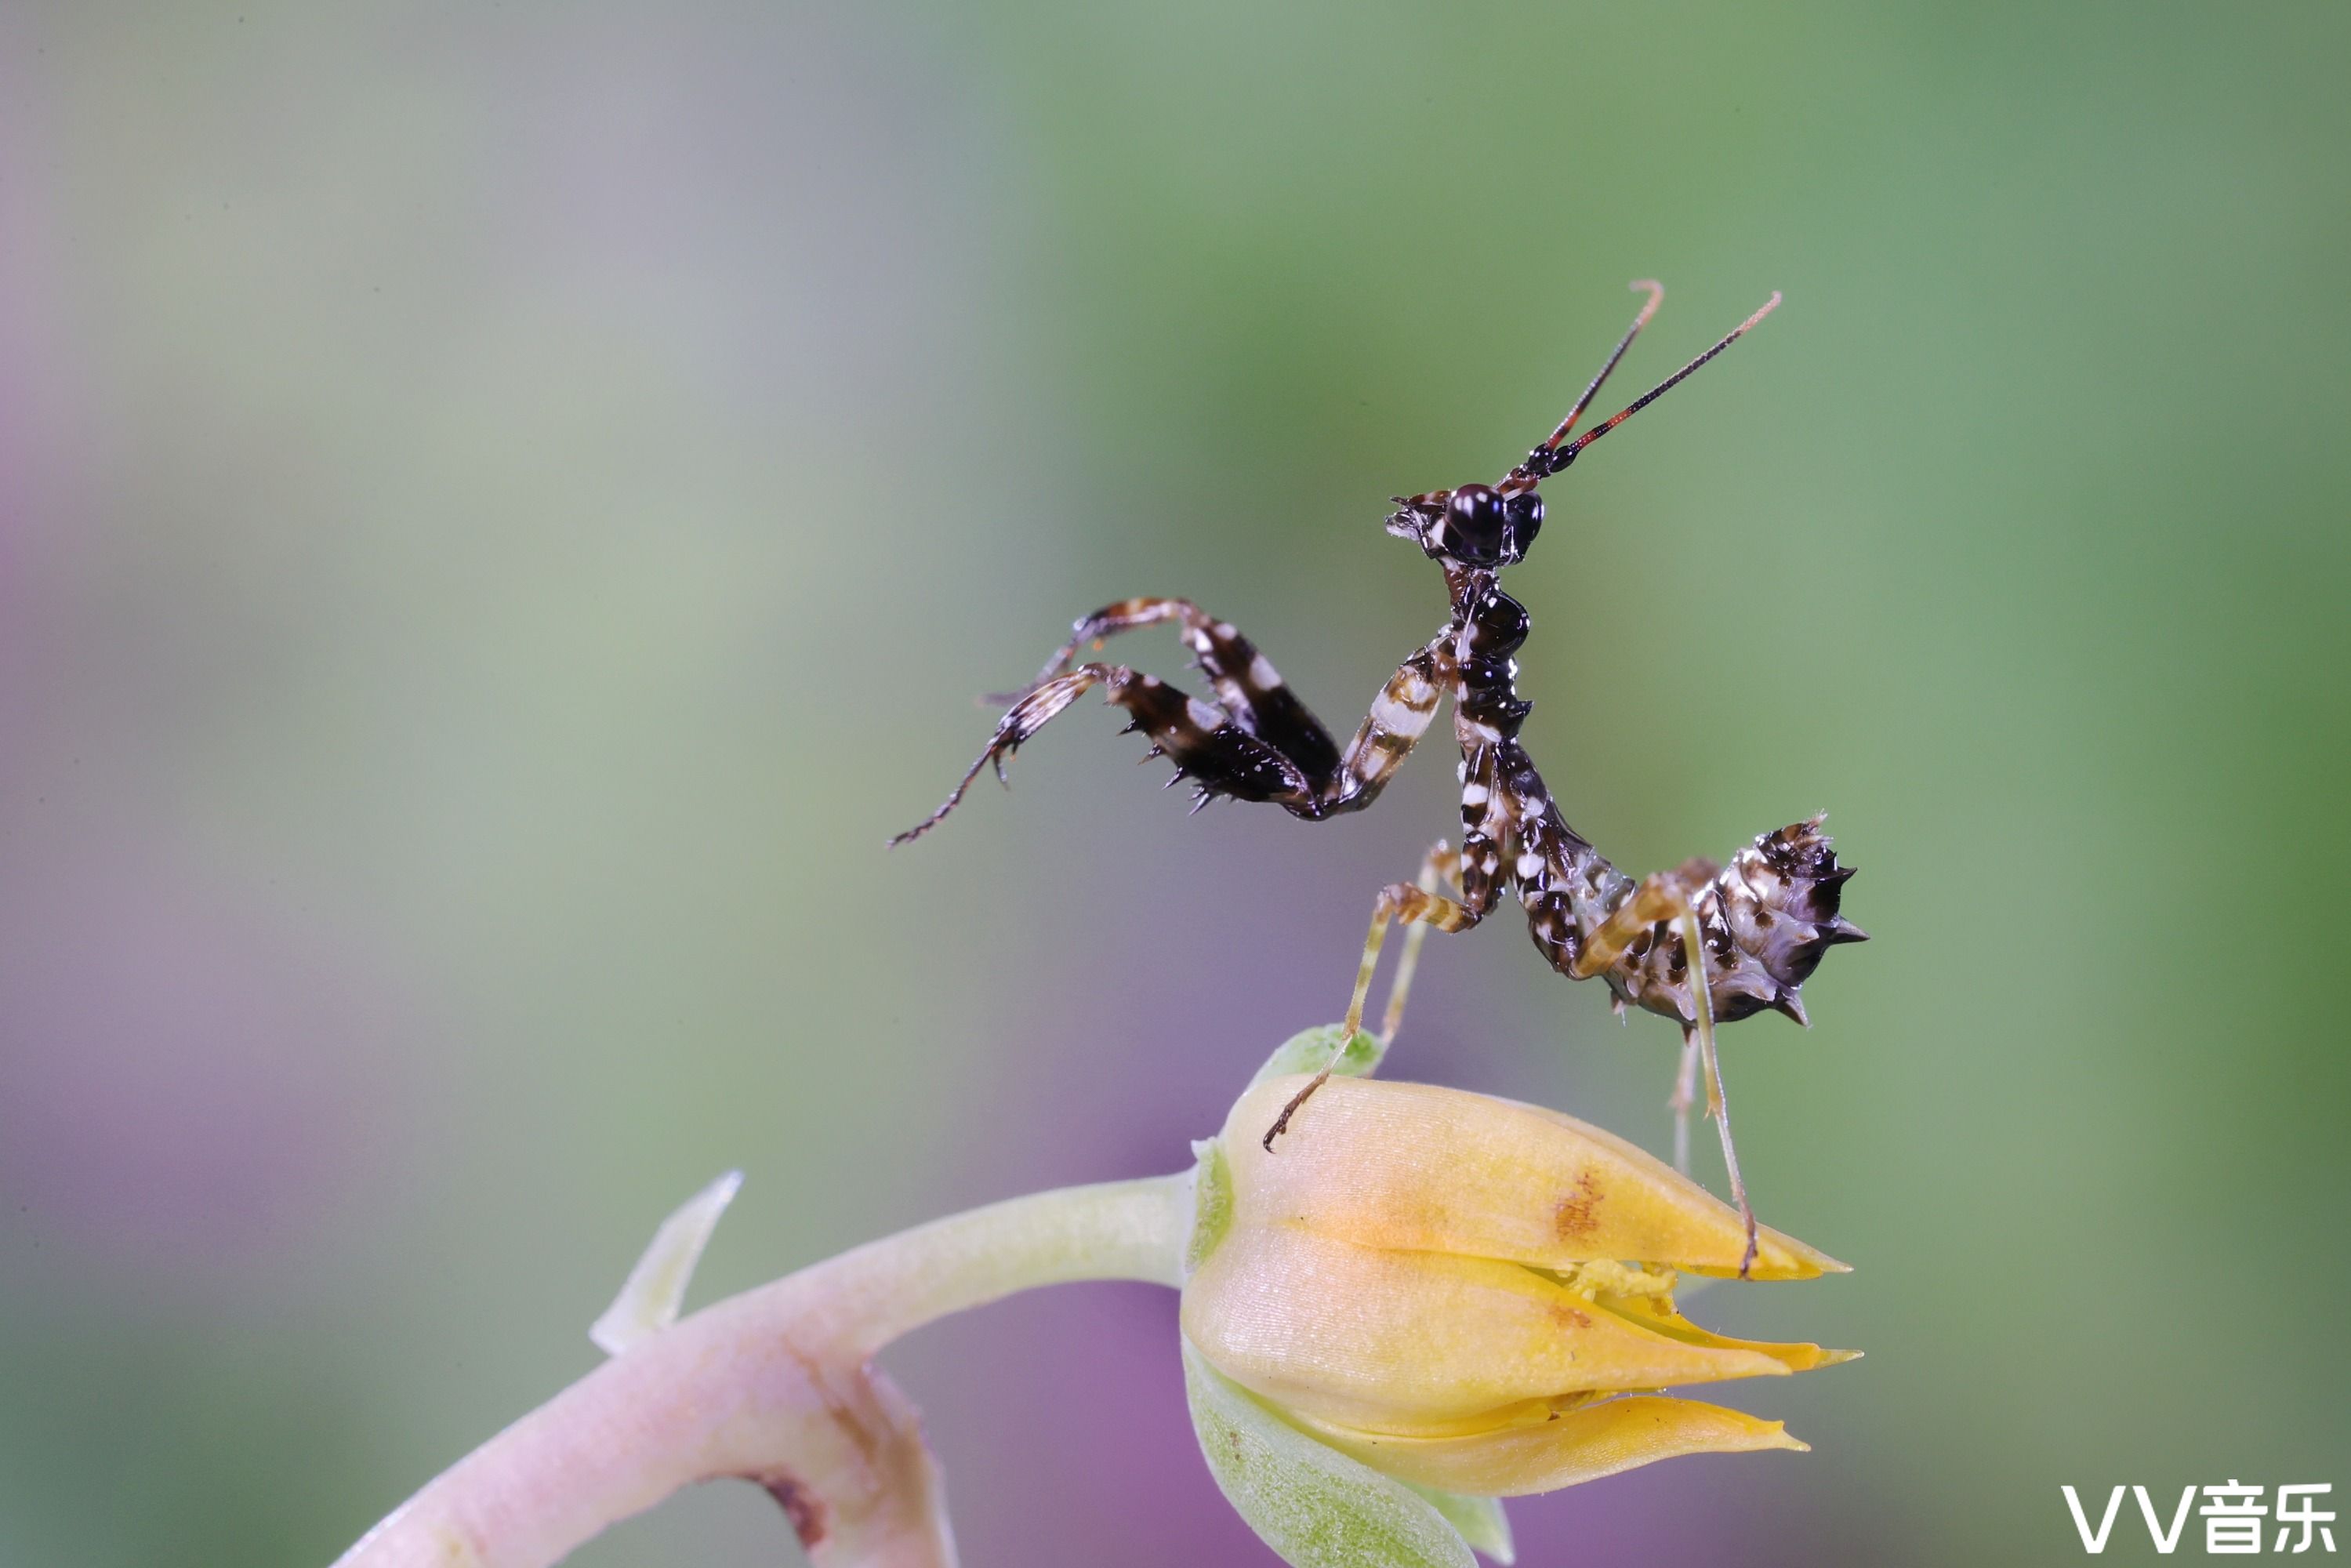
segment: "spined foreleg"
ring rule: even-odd
[[[1168,596],[1128,599],[1105,606],[1075,622],[1071,636],[1047,664],[1038,678],[1040,685],[1065,672],[1081,646],[1099,646],[1112,635],[1169,621],[1178,622],[1182,640],[1209,680],[1220,706],[1237,726],[1268,742],[1290,759],[1321,788],[1327,788],[1339,772],[1340,750],[1322,723],[1290,689],[1271,663],[1230,622],[1219,621],[1188,600]]]
[[[892,839],[893,846],[925,834],[952,810],[982,769],[992,766],[1002,779],[1007,758],[1092,686],[1103,685],[1107,700],[1131,714],[1130,728],[1149,734],[1155,755],[1165,755],[1176,762],[1177,778],[1192,779],[1202,801],[1219,794],[1248,800],[1273,800],[1302,814],[1312,814],[1318,796],[1314,781],[1293,761],[1267,742],[1239,727],[1221,709],[1191,697],[1155,677],[1123,666],[1089,664],[1040,683],[1016,699],[999,723],[995,735],[942,805],[921,823]]]
[[[1266,741],[1296,764],[1316,787],[1315,807],[1299,815],[1319,817],[1362,810],[1374,802],[1394,773],[1426,734],[1444,696],[1453,688],[1455,632],[1450,628],[1405,660],[1375,695],[1365,717],[1342,753],[1314,715],[1289,690],[1270,663],[1228,622],[1215,622],[1189,600],[1133,599],[1105,607],[1076,623],[1072,638],[1046,666],[1045,679],[1064,667],[1081,644],[1167,619],[1181,622],[1185,642],[1217,692],[1219,703],[1240,728]]]
[[[894,846],[920,837],[953,810],[980,771],[992,766],[1002,779],[1004,762],[1018,747],[1093,685],[1105,685],[1109,700],[1130,708],[1136,728],[1151,733],[1155,755],[1168,755],[1196,786],[1202,801],[1217,795],[1277,803],[1310,821],[1368,806],[1426,728],[1453,676],[1448,638],[1443,636],[1416,652],[1390,677],[1343,754],[1263,657],[1228,623],[1214,622],[1186,600],[1139,598],[1107,606],[1077,622],[1073,638],[1049,661],[1038,682],[1014,697],[989,744],[936,811],[891,841]],[[1067,668],[1080,645],[1163,620],[1176,620],[1226,704],[1207,705],[1128,666],[1092,664]]]

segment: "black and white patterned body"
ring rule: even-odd
[[[1804,1022],[1800,989],[1829,946],[1865,938],[1839,915],[1841,887],[1853,873],[1838,865],[1817,817],[1760,836],[1721,867],[1702,860],[1637,881],[1621,872],[1565,821],[1520,737],[1531,706],[1518,693],[1515,655],[1530,633],[1527,610],[1499,588],[1500,572],[1523,559],[1543,524],[1540,484],[1565,468],[1590,444],[1727,348],[1773,308],[1771,304],[1623,412],[1571,443],[1571,430],[1663,296],[1648,283],[1651,298],[1564,422],[1495,486],[1475,484],[1398,499],[1386,529],[1414,541],[1443,568],[1450,612],[1446,625],[1391,675],[1343,749],[1248,640],[1186,599],[1123,600],[1087,616],[1003,716],[990,743],[935,813],[892,842],[920,837],[953,810],[983,768],[995,768],[1085,692],[1098,686],[1195,789],[1197,806],[1217,797],[1275,803],[1300,819],[1316,821],[1367,808],[1429,727],[1441,699],[1452,697],[1460,758],[1462,844],[1458,854],[1439,843],[1418,883],[1395,883],[1380,893],[1345,1022],[1356,1028],[1388,925],[1402,922],[1414,931],[1389,1003],[1392,1032],[1422,930],[1462,931],[1486,918],[1506,893],[1518,897],[1535,946],[1555,970],[1573,978],[1604,977],[1616,1002],[1675,1019],[1685,1030],[1677,1155],[1687,1162],[1687,1115],[1701,1047],[1736,1197],[1746,1207],[1712,1058],[1712,1025],[1771,1009]],[[1215,695],[1207,701],[1125,665],[1072,661],[1118,632],[1174,622]],[[1311,1084],[1267,1134],[1269,1147]],[[1448,874],[1460,896],[1444,895]]]
[[[1519,736],[1531,706],[1517,691],[1515,654],[1526,638],[1530,618],[1487,571],[1451,573],[1456,602],[1456,729],[1462,754],[1460,882],[1463,905],[1481,919],[1503,893],[1516,894],[1537,949],[1555,969],[1573,977],[1602,977],[1617,1000],[1693,1025],[1698,1017],[1683,949],[1665,919],[1633,936],[1604,968],[1585,962],[1590,940],[1627,904],[1637,885],[1568,824]],[[1760,837],[1723,868],[1695,861],[1677,873],[1698,915],[1707,957],[1714,1020],[1730,1022],[1769,1007],[1804,1022],[1799,989],[1829,946],[1862,938],[1838,914],[1839,890],[1853,872],[1838,866],[1815,818]]]

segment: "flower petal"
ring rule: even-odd
[[[1368,1246],[1480,1256],[1545,1267],[1608,1260],[1656,1263],[1708,1274],[1735,1274],[1745,1247],[1744,1227],[1736,1211],[1640,1148],[1599,1129],[1541,1108],[1434,1085],[1333,1077],[1301,1109],[1270,1154],[1259,1140],[1303,1079],[1290,1076],[1256,1084],[1234,1107],[1225,1131],[1239,1219],[1283,1220]],[[1791,1238],[1764,1228],[1751,1279],[1805,1280],[1845,1266]]]
[[[1440,1437],[1397,1437],[1364,1432],[1302,1416],[1293,1417],[1327,1443],[1374,1468],[1413,1484],[1479,1495],[1518,1496],[1555,1490],[1663,1459],[1689,1454],[1781,1449],[1807,1452],[1807,1446],[1787,1435],[1782,1425],[1706,1403],[1658,1396],[1613,1398],[1564,1412],[1541,1424],[1507,1427],[1481,1434]]]
[[[1181,1317],[1187,1338],[1225,1375],[1278,1405],[1369,1430],[1431,1432],[1451,1423],[1490,1424],[1500,1407],[1583,1392],[1616,1392],[1742,1376],[1786,1375],[1782,1361],[1757,1351],[1692,1344],[1639,1325],[1526,1268],[1492,1260],[1364,1247],[1292,1226],[1237,1224],[1185,1288]]]
[[[1641,1326],[1691,1345],[1756,1352],[1779,1361],[1792,1372],[1803,1372],[1861,1358],[1859,1351],[1827,1349],[1816,1344],[1749,1341],[1714,1333],[1683,1317],[1669,1301],[1654,1297],[1625,1298],[1602,1294],[1595,1303]]]

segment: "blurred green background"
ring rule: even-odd
[[[1813,1455],[1683,1461],[1517,1507],[1523,1562],[2074,1561],[2060,1485],[2351,1482],[2344,1033],[2346,487],[2351,11],[2171,5],[301,5],[235,3],[0,7],[0,1563],[322,1563],[434,1470],[595,1361],[583,1332],[667,1207],[730,1165],[749,1174],[696,1291],[705,1301],[905,1222],[1039,1186],[1174,1168],[1275,1040],[1338,1012],[1372,894],[1452,825],[1450,758],[1433,748],[1368,815],[1318,828],[1228,805],[1191,820],[1089,704],[920,848],[884,854],[987,736],[974,695],[1023,680],[1075,614],[1126,593],[1188,593],[1241,625],[1342,730],[1444,612],[1434,570],[1379,528],[1387,496],[1499,472],[1562,413],[1656,275],[1673,293],[1622,378],[1628,395],[1784,288],[1769,325],[1551,486],[1551,526],[1510,587],[1533,610],[1528,738],[1575,825],[1639,871],[1829,808],[1869,946],[1838,952],[1809,990],[1811,1032],[1766,1017],[1725,1036],[1745,1160],[1764,1218],[1857,1264],[1852,1278],[1699,1298],[1710,1326],[1865,1347],[1863,1364],[1731,1397],[1791,1423]],[[1164,1291],[1087,1286],[990,1308],[892,1352],[942,1452],[968,1563],[1265,1562],[1190,1450]],[[1664,1148],[1674,1031],[1552,976],[1508,922],[1432,947],[1393,1071],[1559,1104]],[[590,1565],[794,1561],[773,1506],[744,1487],[688,1495],[580,1553]],[[2128,1504],[2108,1560],[2153,1559]],[[1173,640],[1134,640],[1133,656],[1177,675]]]

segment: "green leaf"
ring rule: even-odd
[[[1514,1542],[1500,1500],[1449,1492],[1405,1482],[1409,1487],[1431,1503],[1444,1519],[1458,1531],[1473,1549],[1507,1568],[1515,1562]]]
[[[1292,1568],[1474,1568],[1474,1560],[1461,1532],[1425,1497],[1304,1434],[1206,1363],[1187,1340],[1182,1345],[1187,1395],[1196,1436],[1217,1483],[1247,1523]]]
[[[1298,1033],[1277,1048],[1251,1081],[1252,1087],[1271,1078],[1328,1070],[1338,1076],[1369,1076],[1376,1070],[1386,1048],[1368,1032],[1358,1030],[1342,1052],[1339,1047],[1341,1025],[1333,1024],[1310,1029]]]

